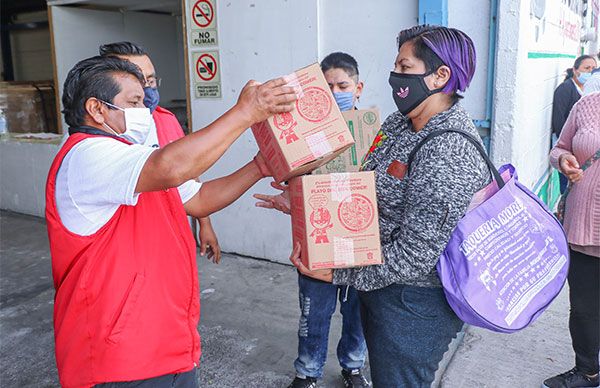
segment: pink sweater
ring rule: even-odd
[[[568,240],[574,250],[593,256],[600,257],[600,159],[584,172],[582,179],[573,185],[567,197],[564,225]],[[559,168],[558,158],[564,154],[573,154],[581,165],[592,156],[600,147],[600,91],[582,97],[573,107],[563,128],[558,142],[550,152],[550,161],[553,167]]]

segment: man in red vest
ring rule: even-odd
[[[66,387],[117,386],[156,387],[197,387],[196,367],[200,357],[200,338],[197,329],[200,310],[198,278],[194,240],[186,215],[202,218],[229,205],[269,172],[260,154],[233,174],[201,184],[194,180],[216,162],[236,139],[250,126],[274,114],[292,110],[296,96],[295,91],[281,78],[261,84],[251,81],[243,88],[237,102],[231,109],[205,128],[159,149],[143,146],[150,131],[152,116],[144,104],[144,78],[136,64],[117,58],[92,57],[78,63],[70,70],[63,88],[63,112],[69,128],[69,137],[56,156],[50,168],[46,189],[46,218],[49,237],[55,290],[54,311],[55,352],[61,385]]]
[[[154,148],[162,147],[184,136],[184,131],[173,113],[158,105],[160,101],[159,89],[162,80],[157,77],[154,65],[147,51],[139,45],[131,42],[124,41],[105,44],[99,47],[99,55],[106,57],[111,56],[129,60],[139,67],[144,77],[145,82],[144,89],[144,105],[151,110],[153,121],[153,125],[145,144]],[[209,216],[198,220],[200,227],[199,233],[200,253],[203,257],[208,252],[207,258],[218,264],[221,258],[221,251],[216,234],[214,231]]]

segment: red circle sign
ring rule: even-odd
[[[198,59],[196,65],[196,71],[198,75],[202,80],[207,81],[214,79],[217,72],[217,63],[214,57],[207,53],[203,53]]]
[[[195,3],[192,9],[192,15],[194,23],[198,26],[202,28],[209,26],[212,22],[214,18],[214,8],[209,0],[200,0]]]

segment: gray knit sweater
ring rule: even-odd
[[[410,121],[398,112],[388,116],[381,128],[387,137],[379,147],[373,151],[363,166],[363,170],[375,170],[382,250],[385,264],[357,268],[334,270],[333,284],[347,284],[363,291],[376,290],[395,283],[427,287],[439,287],[440,283],[435,266],[449,239],[452,232],[459,220],[464,214],[474,193],[484,187],[490,180],[490,174],[485,162],[474,146],[460,134],[448,133],[428,141],[415,156],[409,173],[402,180],[388,173],[388,168],[394,160],[405,164],[412,149],[429,133],[445,129],[462,130],[478,137],[477,131],[466,111],[457,103],[448,110],[433,117],[420,132],[414,132]]]

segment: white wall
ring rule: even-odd
[[[578,38],[569,35],[563,27],[568,23],[579,24],[579,16],[572,11],[560,0],[546,0],[544,13],[534,13],[531,0],[509,0],[500,2],[500,10],[496,67],[494,110],[494,129],[492,133],[492,155],[498,164],[512,162],[519,172],[519,180],[532,189],[544,175],[548,168],[548,154],[550,146],[550,122],[552,111],[552,97],[554,90],[563,79],[563,70],[573,65],[574,57],[577,53]]]
[[[472,119],[477,119],[482,120],[486,118],[486,86],[488,70],[489,32],[490,8],[490,1],[479,1],[475,2],[461,1],[448,1],[448,26],[459,29],[467,34],[472,39],[475,46],[477,58],[476,71],[469,88],[464,94],[464,98],[461,103],[471,115]]]
[[[45,209],[45,184],[50,165],[58,149],[57,144],[49,144],[22,142],[0,141],[0,208],[37,216],[43,217]]]
[[[513,113],[517,105],[517,96],[518,74],[517,70],[519,66],[517,53],[523,50],[522,36],[520,22],[520,0],[507,0],[499,3],[498,15],[497,48],[495,60],[494,95],[491,141],[491,157],[497,166],[511,161],[513,149],[512,144],[512,136],[516,126],[516,119]]]
[[[523,74],[521,109],[519,115],[522,125],[518,130],[518,136],[514,140],[515,148],[517,152],[515,156],[515,165],[519,167],[527,180],[525,182],[531,187],[542,177],[548,167],[548,154],[551,141],[551,125],[552,99],[554,90],[564,79],[565,68],[572,67],[575,57],[578,53],[579,35],[574,38],[564,33],[562,26],[567,21],[574,24],[579,25],[580,17],[570,10],[559,0],[547,0],[544,16],[540,19],[530,14],[522,15],[527,25],[527,53],[522,70]],[[540,58],[540,53],[550,53],[554,56],[547,58]],[[561,57],[568,54],[570,58]],[[577,28],[577,34],[581,29]]]
[[[368,2],[333,0],[315,0],[301,1],[270,0],[256,1],[218,2],[218,19],[222,88],[223,98],[215,100],[199,100],[192,98],[192,127],[196,130],[210,123],[234,104],[243,85],[252,78],[263,82],[320,60],[331,51],[347,51],[356,57],[366,86],[361,102],[365,106],[378,105],[385,116],[395,109],[387,79],[396,55],[395,38],[400,29],[417,24],[417,0]],[[224,250],[279,261],[287,261],[291,246],[290,217],[274,212],[255,208],[251,193],[272,191],[265,179],[231,206],[211,217]],[[258,150],[252,134],[248,131],[238,140],[218,163],[204,175],[205,180],[232,172],[251,159]],[[190,76],[192,80],[194,65],[190,65]]]
[[[578,41],[567,35],[562,27],[566,22],[578,24],[579,17],[559,0],[547,0],[544,14],[539,20],[532,11],[531,0],[509,0],[500,2],[499,19],[498,50],[496,60],[495,94],[494,103],[494,126],[492,134],[492,154],[495,161],[499,164],[510,162],[518,168],[520,180],[532,189],[547,171],[551,132],[550,125],[553,91],[563,79],[563,73],[566,68],[572,66],[577,51]]]
[[[588,2],[587,10],[587,14],[583,22],[583,28],[585,37],[584,48],[584,53],[596,56],[600,51],[600,0],[592,0]]]
[[[323,59],[327,54],[336,51],[346,52],[354,56],[359,65],[360,78],[365,84],[359,107],[377,106],[381,109],[382,120],[397,109],[391,97],[391,91],[388,81],[397,53],[396,39],[398,32],[404,28],[412,26],[418,23],[418,12],[417,1],[369,1],[325,0],[320,2],[319,15],[319,60]]]

